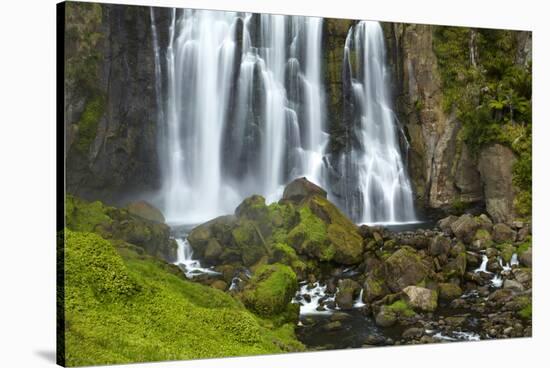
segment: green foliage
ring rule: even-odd
[[[271,265],[264,265],[257,269],[242,295],[243,300],[246,306],[260,315],[265,316],[272,316],[284,312],[295,293],[298,287],[296,275],[289,266],[281,264],[273,264]]]
[[[128,248],[124,253],[124,259],[116,252],[111,243],[95,234],[74,232],[66,229],[65,261],[66,325],[66,356],[68,366],[85,365],[98,365],[167,360],[173,360],[274,353],[304,350],[303,345],[296,340],[292,324],[274,328],[272,321],[259,318],[247,311],[241,303],[219,290],[184,280],[182,276],[168,271],[169,265],[159,260],[146,256],[139,256]]]
[[[516,211],[520,216],[529,217],[531,213],[531,170],[532,164],[531,141],[531,101],[532,81],[531,64],[525,66],[516,64],[517,37],[515,31],[445,27],[435,28],[433,48],[437,57],[444,90],[444,108],[449,112],[453,111],[462,125],[461,136],[475,156],[486,145],[494,143],[504,144],[511,148],[519,157],[514,166],[513,176],[514,182],[521,192],[516,204]],[[474,36],[477,52],[475,64],[470,61],[470,39]]]
[[[467,28],[455,27],[436,27],[434,41],[434,50],[437,56],[444,89],[444,106],[447,111],[455,110],[458,118],[464,125],[464,139],[475,154],[485,144],[507,140],[500,135],[503,125],[510,123],[525,126],[531,124],[531,68],[520,66],[515,63],[516,51],[516,39],[513,31],[506,31],[482,29],[471,30]],[[475,33],[476,47],[478,51],[477,64],[473,65],[470,60],[469,47],[471,32]],[[522,138],[530,143],[530,137],[526,136]]]

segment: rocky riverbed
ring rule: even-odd
[[[311,349],[323,349],[489,339],[531,336],[531,227],[529,222],[494,223],[489,216],[465,214],[445,217],[427,228],[392,229],[381,226],[355,225],[327,200],[325,191],[304,179],[297,179],[286,187],[283,197],[278,203],[266,205],[262,196],[253,196],[245,199],[232,215],[220,217],[192,229],[187,239],[194,254],[203,264],[218,272],[195,275],[192,280],[226,291],[242,301],[251,310],[280,322],[295,322],[297,337]]]

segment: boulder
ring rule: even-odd
[[[511,228],[507,225],[502,223],[498,223],[493,226],[493,230],[492,237],[493,235],[493,240],[498,243],[513,242],[516,240],[517,233]]]
[[[215,238],[210,238],[212,239],[209,239],[206,247],[204,253],[204,258],[207,263],[213,264],[217,263],[218,260],[223,251],[223,248]]]
[[[385,305],[383,305],[378,312],[375,317],[375,322],[378,326],[383,327],[389,327],[395,324],[397,320],[397,315],[392,309]]]
[[[478,221],[480,224],[481,228],[491,232],[493,225],[493,223],[491,219],[485,214],[480,214],[482,215],[478,216]]]
[[[298,203],[308,197],[315,195],[325,198],[327,197],[327,192],[323,189],[315,184],[309,181],[304,177],[294,180],[285,187],[283,194],[283,200],[289,200]]]
[[[363,258],[363,240],[356,225],[351,222],[336,206],[323,197],[314,195],[303,202],[299,210],[300,221],[288,234],[288,242],[297,252],[322,261],[331,261],[345,265],[359,264]]]
[[[376,277],[374,273],[370,273],[367,277],[363,285],[363,302],[370,303],[387,295],[390,291],[384,281],[382,277]]]
[[[469,214],[466,214],[461,216],[455,221],[451,224],[451,228],[453,233],[457,239],[467,244],[471,243],[474,238],[476,232],[480,227],[480,225],[473,216]]]
[[[423,287],[415,286],[409,286],[403,289],[407,304],[411,306],[414,309],[426,312],[433,312],[437,307],[437,303],[438,295],[436,291],[428,289]]]
[[[503,286],[504,289],[510,289],[515,291],[520,292],[524,291],[524,288],[522,284],[517,281],[508,279],[504,281]]]
[[[393,292],[398,292],[407,286],[412,285],[416,285],[427,277],[429,272],[429,268],[422,260],[415,250],[409,247],[403,247],[387,258],[385,262],[385,282]]]
[[[279,314],[285,311],[290,303],[298,288],[297,277],[289,266],[278,264],[265,265],[258,268],[246,286],[241,296],[245,306],[261,316],[271,316]]]
[[[447,255],[451,247],[451,240],[443,235],[436,235],[432,240],[430,246],[430,255],[435,256],[443,255]]]
[[[515,216],[514,209],[514,204],[515,192],[512,180],[513,172],[513,167],[516,161],[516,156],[510,148],[500,144],[495,144],[481,149],[479,160],[479,169],[481,180],[483,184],[485,202],[486,210],[495,222],[511,222]]]
[[[360,293],[361,287],[359,283],[353,280],[349,279],[343,279],[338,281],[338,287],[335,299],[337,305],[343,310],[347,310],[352,309],[354,302],[359,294]]]
[[[128,204],[127,209],[129,213],[133,215],[138,216],[147,220],[158,223],[165,223],[165,219],[161,211],[146,201],[141,200]]]
[[[519,262],[523,265],[530,268],[531,266],[532,268],[532,248],[528,248],[526,251],[522,252],[519,256]]]
[[[450,301],[460,297],[462,294],[462,290],[459,285],[452,283],[440,283],[438,284],[439,294],[439,298],[443,300]]]
[[[458,217],[453,215],[444,218],[438,221],[437,224],[440,229],[447,234],[452,234],[452,230],[451,226],[457,219],[458,221]]]
[[[252,195],[241,202],[235,211],[235,215],[240,218],[244,218],[257,221],[267,222],[268,213],[268,209],[265,202],[265,198],[259,195]]]
[[[411,339],[420,338],[424,333],[424,328],[412,327],[407,329],[402,333],[402,338],[407,339]]]

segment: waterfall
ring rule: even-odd
[[[354,138],[340,160],[340,169],[347,178],[344,182],[345,198],[342,205],[356,221],[364,223],[387,223],[408,222],[416,220],[414,209],[412,190],[402,158],[398,137],[397,119],[393,111],[388,89],[388,73],[385,63],[385,49],[383,32],[379,22],[361,21],[349,30],[345,45],[344,63],[351,99],[347,104],[353,125],[352,134]]]
[[[269,201],[279,200],[285,184],[301,175],[326,188],[333,199],[326,163],[326,148],[330,138],[327,133],[323,73],[323,18],[199,10],[172,10],[168,22],[156,23],[153,9],[151,13],[159,126],[159,153],[162,175],[161,206],[168,222],[189,224],[203,222],[219,215],[232,212],[241,200],[250,194],[262,194]],[[361,22],[351,30],[346,43],[346,63],[362,67],[352,75],[353,94],[359,108],[355,128],[358,143],[341,158],[340,171],[350,177],[344,191],[348,200],[334,199],[354,220],[366,222],[414,220],[412,195],[398,145],[396,122],[386,90],[383,38],[378,23]],[[161,32],[166,40],[166,45],[158,45]],[[357,60],[350,60],[353,53]]]

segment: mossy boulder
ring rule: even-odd
[[[85,232],[96,232],[106,239],[118,239],[139,246],[147,253],[171,262],[176,259],[177,245],[170,235],[170,228],[165,224],[148,220],[140,216],[134,215],[127,210],[108,206],[99,201],[88,202],[71,195],[66,195],[66,225],[70,230]]]
[[[461,216],[455,221],[450,225],[452,231],[456,238],[464,243],[469,244],[471,243],[477,230],[481,227],[480,223],[470,214],[466,214]]]
[[[263,265],[256,271],[242,294],[242,299],[247,308],[262,316],[273,316],[284,312],[287,308],[298,288],[297,277],[290,267],[281,264]]]
[[[462,295],[462,290],[460,286],[454,283],[439,283],[438,286],[439,294],[439,298],[443,300],[449,301],[458,298]]]
[[[299,210],[300,216],[300,223],[289,232],[288,237],[289,243],[300,253],[306,254],[311,257],[317,258],[321,261],[333,261],[337,263],[348,265],[361,262],[363,250],[363,240],[356,225],[351,222],[337,207],[322,196],[314,195],[304,202]]]
[[[451,242],[449,238],[443,235],[436,235],[436,236],[432,238],[430,245],[429,252],[430,250],[430,255],[435,256],[444,255],[445,257],[448,253],[451,247]]]
[[[297,275],[299,279],[305,278],[308,268],[307,264],[303,260],[299,258],[295,250],[286,243],[276,243],[272,248],[270,259],[269,258],[270,263],[281,263],[290,266]]]
[[[509,263],[514,253],[516,253],[516,248],[511,244],[500,244],[496,247],[500,250],[499,251],[500,256],[505,263]]]
[[[405,246],[398,250],[385,260],[385,282],[393,292],[398,292],[410,285],[416,285],[425,279],[429,274],[430,269],[417,252],[411,247]]]

